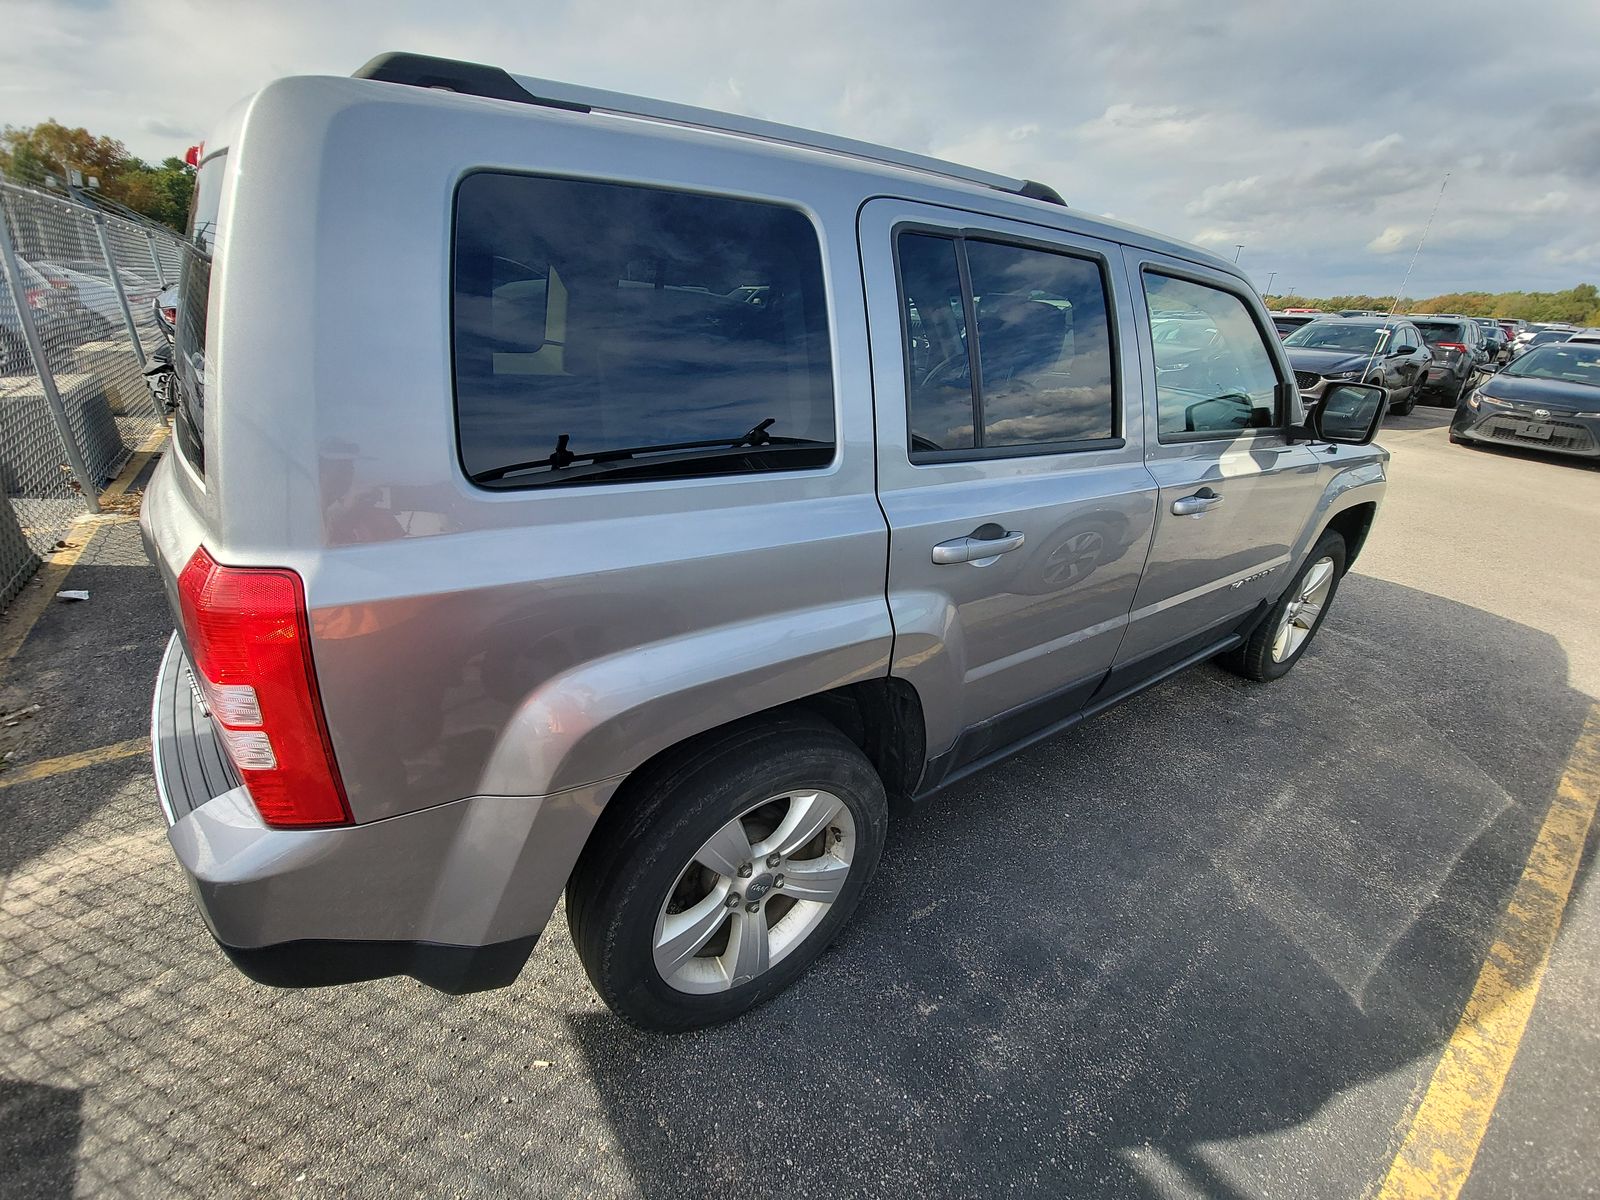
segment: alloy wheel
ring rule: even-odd
[[[1290,601],[1279,623],[1271,649],[1273,660],[1281,663],[1294,656],[1309,637],[1326,603],[1334,582],[1335,572],[1333,558],[1325,556],[1315,562],[1302,578],[1295,596]]]
[[[820,925],[848,879],[857,849],[857,830],[849,808],[836,794],[803,788],[763,800],[717,830],[682,869],[659,909],[653,937],[654,965],[661,978],[676,991],[700,994],[723,992],[756,979],[800,946]]]

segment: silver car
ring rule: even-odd
[[[177,617],[152,709],[155,771],[172,845],[211,932],[244,972],[275,985],[321,984],[402,973],[452,992],[513,981],[562,895],[580,957],[604,1001],[637,1026],[676,1030],[729,1019],[787,986],[823,951],[867,890],[890,824],[917,801],[1188,666],[1213,659],[1254,680],[1283,676],[1305,651],[1367,535],[1385,486],[1386,453],[1371,445],[1384,394],[1360,383],[1331,387],[1308,422],[1267,312],[1246,277],[1211,253],[1068,209],[1048,187],[822,134],[420,56],[387,55],[347,78],[283,79],[236,108],[205,145],[177,314],[175,443],[146,492],[142,528]],[[1183,331],[1153,349],[1156,322]]]

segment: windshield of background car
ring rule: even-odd
[[[1417,328],[1430,346],[1435,346],[1442,342],[1464,343],[1466,339],[1464,330],[1461,324],[1453,322],[1445,323],[1420,322],[1415,322]]]
[[[1559,344],[1545,346],[1526,353],[1501,372],[1501,375],[1563,381],[1600,388],[1600,345],[1584,345]]]
[[[1541,331],[1533,336],[1527,344],[1531,347],[1566,342],[1571,336],[1570,331]]]
[[[1392,333],[1392,329],[1378,326],[1313,323],[1304,326],[1284,339],[1284,346],[1292,347],[1348,350],[1354,352],[1368,352],[1382,347]]]
[[[225,172],[225,154],[217,154],[206,160],[198,169],[186,240],[184,244],[175,327],[175,366],[177,405],[174,417],[174,438],[182,454],[202,477],[206,473],[203,434],[206,378],[205,371],[206,338],[211,294],[212,263],[221,232],[218,224],[222,183]]]

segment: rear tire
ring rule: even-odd
[[[635,776],[597,826],[567,886],[567,915],[577,952],[597,993],[616,1014],[642,1030],[680,1031],[729,1021],[777,994],[802,975],[850,918],[876,868],[887,831],[888,807],[882,781],[861,751],[834,726],[807,714],[756,725],[744,723],[682,753],[670,753]],[[814,824],[818,827],[802,843],[787,845]]]
[[[1277,680],[1288,673],[1308,647],[1326,617],[1346,568],[1347,548],[1341,535],[1329,530],[1317,541],[1287,588],[1243,645],[1218,658],[1219,664],[1233,673],[1254,681]]]

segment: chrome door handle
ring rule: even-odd
[[[984,538],[969,536],[952,539],[936,544],[932,549],[932,563],[943,565],[982,561],[1019,548],[1024,544],[1025,534],[1019,531],[1006,531],[1000,537]]]
[[[1208,487],[1202,487],[1195,494],[1175,500],[1171,506],[1172,514],[1182,516],[1198,516],[1223,502],[1223,497]]]

